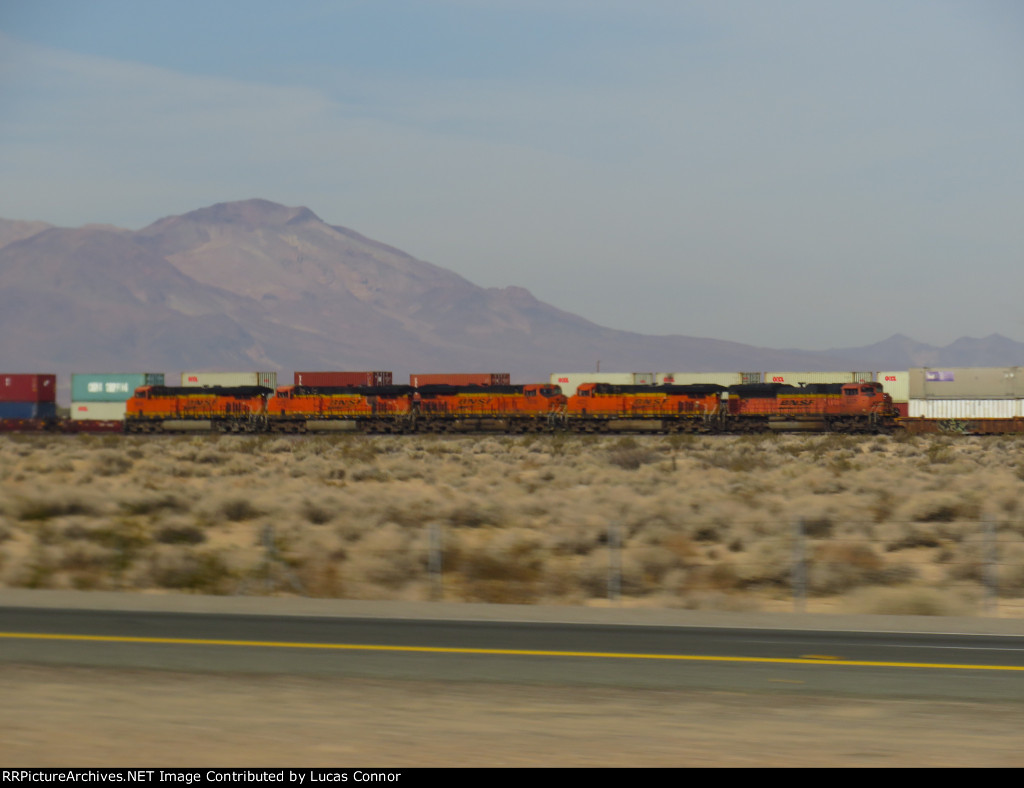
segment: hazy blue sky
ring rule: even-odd
[[[341,0],[330,2],[74,0],[0,0],[0,218],[41,220],[71,226],[100,221],[137,229],[161,217],[223,201],[257,197],[309,207],[321,216],[489,286],[522,285],[547,302],[612,327],[640,332],[713,337],[773,347],[821,348],[867,344],[899,332],[933,343],[998,332],[1024,342],[1024,4],[1016,0]]]

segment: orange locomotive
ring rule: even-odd
[[[642,430],[676,432],[697,432],[718,431],[721,427],[723,393],[727,391],[725,387],[713,384],[675,385],[619,385],[603,383],[586,383],[579,386],[575,395],[568,398],[565,423],[572,429],[585,432],[619,431],[632,428]]]
[[[412,395],[412,405],[418,429],[443,432],[471,429],[501,429],[508,432],[538,432],[550,430],[562,422],[567,400],[559,386],[550,384],[528,384],[524,385],[455,386],[447,385],[430,385],[417,388]]]
[[[898,413],[889,394],[884,393],[882,384],[876,382],[834,383],[793,386],[782,384],[752,384],[732,386],[728,388],[728,400],[724,421],[729,431],[757,431],[777,426],[803,425],[809,428],[840,432],[875,432],[891,429],[895,426]]]
[[[520,386],[434,385],[423,386],[339,387],[283,386],[267,406],[268,429],[282,432],[305,432],[311,429],[327,429],[335,426],[376,433],[449,432],[480,430],[502,430],[510,432],[541,431],[555,427],[563,412],[566,400],[559,387],[546,384],[529,384]]]
[[[271,388],[258,386],[220,387],[174,387],[149,385],[137,388],[133,397],[127,401],[124,428],[126,433],[163,432],[170,422],[187,423],[208,422],[213,430],[231,432],[258,432],[266,428],[266,400],[273,392]]]
[[[846,384],[810,384],[798,387],[781,384],[750,384],[727,387],[711,384],[679,385],[619,385],[596,383],[582,384],[568,401],[566,422],[569,428],[584,432],[623,431],[629,430],[668,432],[734,432],[761,431],[774,428],[800,428],[847,432],[873,432],[893,429],[898,414],[890,396],[884,393],[881,383],[867,382]]]
[[[292,385],[279,387],[274,398],[267,403],[268,427],[271,431],[297,433],[332,426],[346,427],[372,432],[406,432],[413,421],[411,386],[344,386],[322,387]]]
[[[186,387],[142,386],[127,403],[125,432],[159,432],[194,427],[206,421],[213,430],[236,432],[274,431],[300,433],[313,430],[336,429],[380,433],[503,431],[510,433],[553,431],[562,428],[584,432],[750,432],[771,429],[808,429],[847,432],[880,432],[894,429],[898,412],[879,382],[793,386],[782,384],[757,384],[726,387],[713,384],[677,385],[620,385],[586,382],[570,398],[563,395],[559,386],[548,384],[507,385],[351,386],[333,387],[283,386],[275,392],[260,386],[224,387]]]

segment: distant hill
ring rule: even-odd
[[[327,224],[309,209],[288,207],[260,199],[219,204],[160,220],[136,232],[101,225],[68,230],[37,222],[0,221],[0,360],[10,371],[166,371],[173,374],[185,369],[275,369],[287,375],[295,369],[389,369],[400,379],[415,371],[509,371],[517,381],[545,380],[551,372],[601,369],[621,371],[724,371],[786,369],[902,369],[914,365],[1010,365],[1024,362],[1024,345],[1000,336],[959,340],[944,348],[934,348],[899,335],[872,346],[817,352],[769,349],[711,339],[677,336],[649,336],[603,327],[539,301],[522,287],[481,288],[452,272],[342,227]]]
[[[1013,366],[1024,365],[1024,343],[1019,343],[998,334],[993,334],[982,339],[963,337],[944,347],[926,345],[899,333],[883,341],[869,346],[824,351],[838,360],[851,361],[870,358],[875,364],[869,368],[876,370],[882,369],[897,370],[913,367],[935,366]]]

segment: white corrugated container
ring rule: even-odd
[[[908,415],[912,418],[947,419],[965,420],[970,419],[1008,419],[1022,416],[1022,399],[990,399],[986,400],[970,399],[909,399]]]
[[[223,386],[228,387],[257,385],[277,389],[277,372],[182,372],[181,377],[181,386]]]
[[[550,382],[561,387],[563,393],[567,396],[574,396],[579,385],[591,382],[609,383],[619,385],[632,385],[634,381],[633,373],[616,373],[591,372],[587,373],[555,373],[550,376]]]
[[[740,385],[741,381],[741,374],[737,372],[733,373],[713,372],[706,373],[696,372],[676,372],[674,373],[657,373],[656,380],[659,385],[679,385],[712,384],[725,386]]]
[[[79,401],[71,403],[70,413],[72,420],[124,420],[126,411],[127,403],[123,401],[119,402],[83,402]]]
[[[810,383],[849,383],[855,381],[854,373],[850,371],[828,372],[806,371],[802,372],[764,372],[763,382],[767,383],[777,383],[797,386]]]
[[[646,373],[637,372],[633,374],[633,384],[638,385],[655,385],[656,379],[656,373],[652,372]]]
[[[901,371],[880,371],[876,373],[876,380],[883,384],[883,390],[892,397],[894,403],[906,403],[909,399],[909,373],[906,369]]]

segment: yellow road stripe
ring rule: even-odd
[[[366,644],[315,643],[179,638],[23,633],[0,633],[0,638],[69,641],[156,644],[227,646],[393,652],[528,656],[691,661],[777,664],[831,665],[881,667],[982,670],[1024,671],[1024,666],[901,662],[806,658],[781,658],[601,652],[414,646],[397,646]]]

